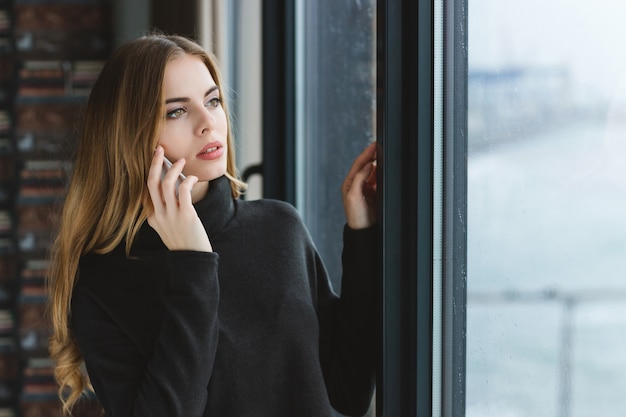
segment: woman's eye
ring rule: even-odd
[[[167,117],[170,118],[177,118],[181,116],[186,111],[182,108],[177,108],[167,113]]]
[[[221,99],[217,97],[215,97],[208,100],[207,105],[209,107],[218,107],[221,103]]]

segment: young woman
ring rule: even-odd
[[[331,406],[348,415],[362,415],[367,411],[373,390],[376,358],[376,303],[375,182],[371,180],[377,150],[370,144],[354,162],[341,188],[347,221],[344,231],[343,274],[341,299],[333,293],[324,267],[296,210],[285,203],[271,200],[239,201],[244,184],[237,179],[233,143],[221,80],[213,59],[194,42],[177,36],[151,35],[129,42],[113,53],[93,88],[84,117],[81,139],[54,249],[51,256],[50,301],[53,329],[50,346],[65,412],[70,411],[85,389],[92,387],[108,416],[227,417],[332,416]],[[175,164],[166,172],[163,167],[165,155]]]

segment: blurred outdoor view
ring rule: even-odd
[[[469,130],[468,188],[468,262],[467,417],[611,417],[624,415],[626,408],[626,285],[626,55],[621,48],[626,38],[626,2],[619,0],[468,0],[469,32],[468,126]]]

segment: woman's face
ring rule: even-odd
[[[189,55],[185,55],[174,58],[166,66],[164,80],[165,102],[165,123],[159,138],[159,144],[164,148],[166,156],[173,162],[185,157],[186,163],[183,174],[197,176],[200,181],[210,181],[225,174],[227,165],[227,136],[228,128],[226,115],[221,105],[220,92],[207,67],[199,58]]]

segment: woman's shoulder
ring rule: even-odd
[[[243,200],[238,200],[238,209],[240,214],[246,216],[250,216],[266,218],[270,218],[274,221],[291,221],[301,223],[302,221],[301,215],[295,207],[289,203],[284,201],[272,199],[260,199],[251,201]]]
[[[287,202],[271,199],[258,199],[260,200],[242,201],[238,201],[238,224],[248,229],[252,229],[273,235],[277,234],[303,238],[309,240],[309,234],[300,213],[294,206]]]

